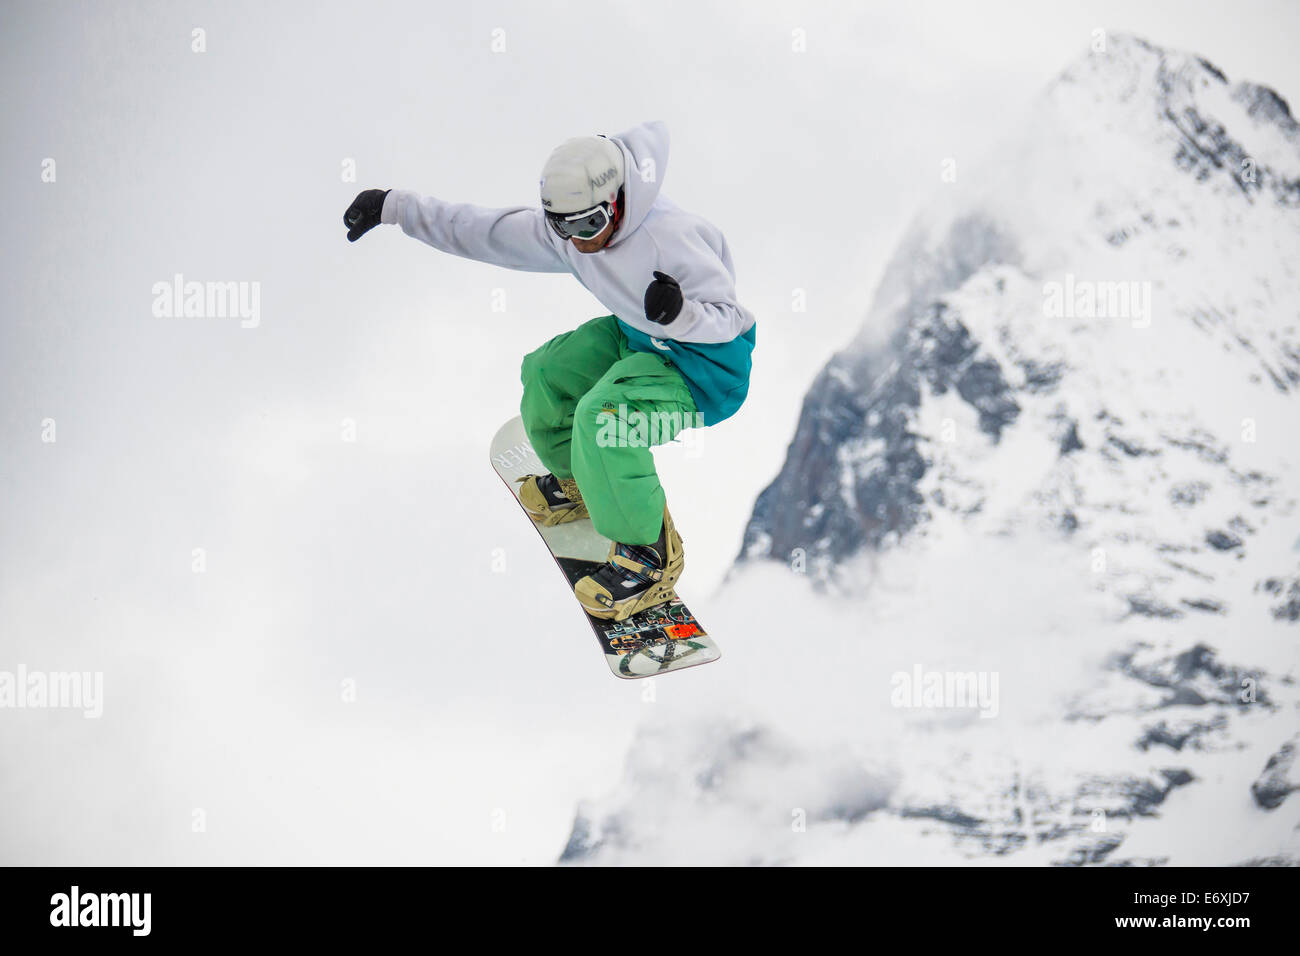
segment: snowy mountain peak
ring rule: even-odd
[[[1166,52],[1134,36],[1111,36],[1104,53],[1087,54],[1049,86],[1022,129],[921,217],[888,271],[859,339],[830,362],[810,392],[784,469],[757,502],[741,558],[801,559],[814,579],[853,588],[864,580],[849,558],[917,534],[935,534],[948,518],[993,532],[1044,519],[1089,548],[1106,547],[1147,568],[1117,588],[1144,607],[1179,608],[1201,600],[1198,569],[1167,593],[1174,553],[1203,559],[1229,551],[1228,536],[1255,535],[1265,515],[1282,519],[1294,505],[1277,487],[1291,465],[1285,440],[1300,376],[1300,278],[1300,135],[1283,99],[1262,86],[1229,83],[1219,70],[1197,56]],[[1139,560],[1130,552],[1139,538],[1149,560]]]
[[[1300,134],[1284,100],[1266,87],[1232,81],[1205,59],[1114,34],[1059,75],[985,164],[967,163],[915,222],[886,270],[860,334],[822,370],[806,398],[784,467],[757,500],[732,580],[710,616],[735,650],[709,697],[748,702],[748,723],[709,718],[698,699],[673,723],[666,704],[636,743],[620,788],[581,810],[564,858],[571,862],[895,862],[919,863],[1003,857],[1031,863],[1244,863],[1300,860],[1295,773],[1300,552],[1296,551],[1300,396]],[[992,692],[953,704],[953,681]]]

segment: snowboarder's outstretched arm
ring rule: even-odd
[[[402,190],[367,190],[359,195],[345,215],[345,223],[350,227],[349,239],[353,241],[377,224],[397,224],[408,235],[444,252],[516,270],[539,272],[569,272],[569,267],[550,239],[543,213],[540,208],[514,207],[494,209],[459,203],[452,203]]]

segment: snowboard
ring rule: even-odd
[[[578,606],[593,631],[612,674],[620,678],[631,679],[649,677],[715,661],[721,656],[720,649],[681,600],[676,598],[658,606],[646,609],[619,623],[594,617]],[[494,470],[510,490],[527,521],[535,527],[566,579],[571,592],[576,582],[606,562],[611,541],[597,533],[588,518],[548,527],[535,524],[519,500],[520,484],[516,479],[532,474],[546,474],[548,469],[540,462],[528,440],[521,419],[517,417],[501,427],[491,443],[490,456]]]

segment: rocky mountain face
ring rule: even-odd
[[[1295,755],[1300,727],[1300,519],[1300,129],[1280,96],[1256,84],[1232,81],[1205,59],[1114,34],[1047,87],[1024,124],[983,164],[965,164],[908,231],[855,341],[830,360],[808,394],[783,470],[757,500],[730,588],[737,606],[749,600],[745,579],[761,578],[765,597],[787,580],[805,602],[855,636],[827,650],[870,676],[879,656],[888,660],[869,691],[811,679],[804,692],[839,727],[834,694],[889,694],[885,673],[919,659],[942,671],[1001,672],[1004,698],[1035,703],[972,721],[941,709],[894,723],[891,734],[794,736],[783,715],[762,709],[694,731],[664,723],[642,732],[618,792],[581,810],[565,861],[658,860],[647,804],[665,803],[709,822],[685,851],[714,862],[906,862],[935,852],[1048,864],[1300,861]],[[777,679],[755,664],[748,690],[792,694],[788,662]],[[736,611],[756,645],[783,622]],[[804,838],[773,829],[793,808],[804,812]],[[1209,845],[1201,832],[1207,813],[1234,835]],[[903,652],[859,635],[907,634]]]
[[[1180,529],[1165,553],[1232,552],[1249,533],[1249,514],[1281,504],[1273,488],[1285,476],[1258,471],[1254,459],[1272,464],[1297,431],[1260,435],[1257,425],[1268,411],[1294,427],[1300,383],[1300,132],[1284,101],[1263,86],[1231,83],[1207,61],[1120,35],[1063,74],[1048,90],[1025,131],[1007,142],[969,188],[962,181],[918,222],[892,263],[857,343],[831,360],[809,393],[783,470],[759,498],[746,533],[740,561],[805,555],[812,576],[851,588],[864,582],[847,559],[927,529],[939,512],[969,514],[990,508],[990,489],[977,481],[995,458],[1023,476],[1009,512],[1035,510],[1081,540],[1100,545],[1137,522],[1117,502],[1142,487],[1144,519]],[[995,453],[1007,429],[1017,424],[1055,454],[1026,461],[1018,452]],[[1259,586],[1289,598],[1292,579]],[[1191,513],[1205,516],[1198,535],[1182,529]],[[1222,492],[1236,499],[1221,514],[1209,514]],[[1053,301],[1048,285],[1072,292],[1073,303]]]

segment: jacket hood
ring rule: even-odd
[[[623,149],[625,174],[624,193],[626,208],[616,234],[607,245],[614,246],[636,230],[648,214],[658,197],[667,166],[670,140],[667,125],[662,121],[649,121],[611,137]]]

